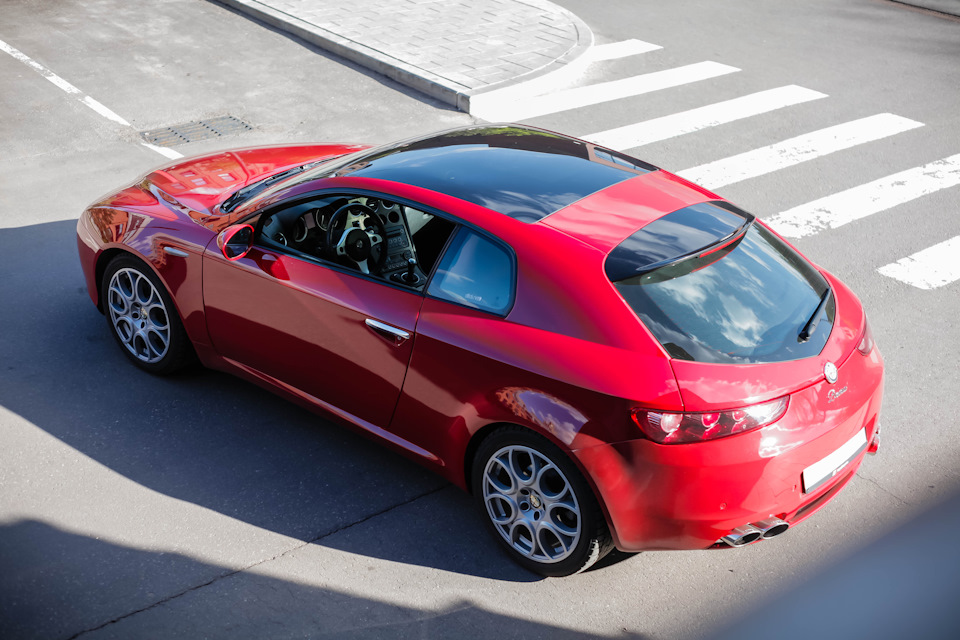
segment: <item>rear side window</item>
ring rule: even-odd
[[[698,236],[703,244],[697,250],[682,242],[674,249],[682,254],[674,256],[664,252],[666,241],[649,247],[642,240],[656,241],[658,229],[637,232],[620,247],[631,245],[637,256],[631,263],[624,251],[606,270],[616,289],[673,358],[712,363],[761,363],[793,360],[818,355],[825,345],[833,325],[836,305],[825,278],[795,251],[749,217],[741,217],[739,229],[733,219],[721,225],[724,215],[697,215],[688,208],[669,214],[647,226],[670,230],[670,238]],[[808,336],[801,334],[815,315],[819,319]],[[695,228],[684,233],[688,225]]]
[[[512,304],[514,292],[514,274],[513,261],[507,250],[486,238],[462,226],[444,254],[427,290],[429,295],[469,307],[505,316]]]

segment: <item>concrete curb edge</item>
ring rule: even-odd
[[[593,33],[585,23],[572,13],[545,0],[522,0],[525,4],[536,6],[550,5],[554,10],[561,12],[573,23],[577,31],[577,43],[557,59],[540,68],[500,83],[479,89],[472,89],[395,58],[382,52],[338,35],[254,0],[215,0],[220,3],[253,17],[269,25],[389,78],[462,111],[470,114],[471,96],[490,93],[564,69],[570,63],[585,53],[593,44]]]

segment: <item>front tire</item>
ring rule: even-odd
[[[521,427],[506,426],[490,434],[480,445],[473,462],[472,488],[489,528],[514,561],[528,569],[545,576],[568,576],[585,570],[607,554],[612,548],[611,538],[602,513],[592,491],[576,467],[560,449],[543,437]]]
[[[153,270],[140,260],[130,255],[122,255],[113,259],[105,270],[101,284],[104,313],[112,334],[128,358],[140,368],[153,374],[166,375],[182,369],[193,361],[193,351],[173,302],[162,283]]]

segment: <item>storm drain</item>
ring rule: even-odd
[[[209,119],[185,123],[141,132],[141,136],[150,144],[167,147],[251,131],[253,127],[233,116],[224,116]]]

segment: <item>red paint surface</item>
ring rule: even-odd
[[[846,482],[860,460],[810,495],[802,494],[801,471],[835,450],[862,427],[873,437],[882,395],[883,363],[877,348],[867,357],[855,350],[865,320],[859,300],[840,282],[828,275],[836,294],[837,314],[832,334],[821,356],[793,362],[744,366],[672,361],[607,281],[602,268],[605,255],[628,235],[664,214],[717,196],[665,172],[653,172],[616,184],[530,225],[449,196],[393,182],[345,177],[314,181],[279,190],[224,217],[217,204],[248,182],[311,161],[360,148],[338,144],[242,150],[189,159],[154,173],[85,210],[78,224],[78,249],[91,299],[98,303],[99,274],[114,251],[132,252],[156,271],[170,292],[201,360],[208,366],[230,371],[361,431],[431,467],[461,487],[466,487],[468,446],[492,425],[519,424],[544,435],[570,454],[597,493],[619,546],[625,550],[705,548],[736,526],[776,515],[795,523],[816,509],[796,513]],[[321,189],[373,191],[388,199],[418,202],[420,209],[442,211],[494,235],[513,248],[517,259],[516,303],[506,319],[436,300],[350,272],[258,247],[239,260],[227,261],[217,248],[215,233],[288,197]],[[787,414],[773,425],[745,434],[698,444],[659,445],[647,440],[629,418],[631,408],[697,411],[734,408],[789,394]],[[412,338],[396,345],[365,326],[368,317],[409,332]],[[823,380],[823,366],[829,359],[839,367],[840,379],[832,386]],[[838,400],[828,402],[830,389],[848,388]],[[188,253],[186,259],[164,252],[166,246]]]

